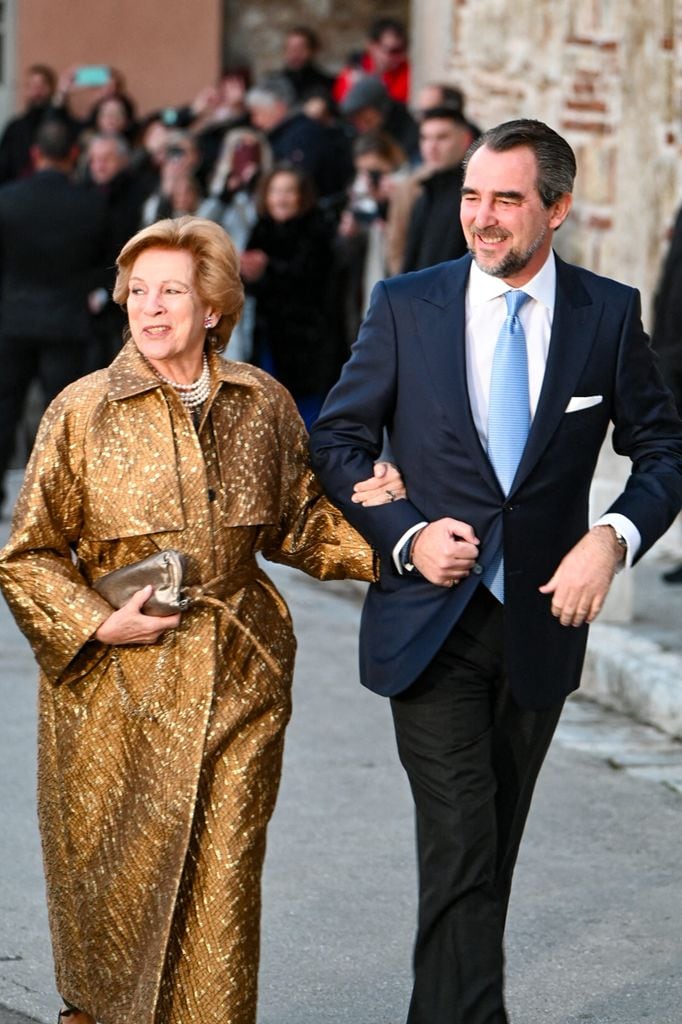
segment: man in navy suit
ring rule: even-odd
[[[552,237],[570,212],[575,156],[566,141],[543,123],[520,119],[489,130],[473,145],[466,162],[460,214],[470,256],[380,283],[349,360],[311,435],[313,465],[331,497],[378,551],[382,579],[369,589],[360,630],[361,672],[365,686],[390,697],[400,757],[409,777],[416,808],[419,872],[419,919],[414,958],[415,978],[407,1024],[507,1024],[503,993],[503,932],[513,870],[534,785],[567,694],[579,685],[589,622],[597,616],[616,570],[640,557],[670,524],[682,503],[682,427],[642,330],[638,291],[561,261],[552,251]],[[610,420],[615,450],[632,458],[632,472],[622,493],[592,528],[588,527],[588,491]],[[408,499],[365,510],[351,498],[354,482],[368,477],[386,434],[407,486]]]

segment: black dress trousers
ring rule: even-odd
[[[391,701],[399,755],[408,776],[416,808],[419,879],[419,921],[414,956],[415,979],[407,1024],[507,1024],[503,991],[503,935],[513,871],[535,783],[564,704],[540,712],[520,709],[506,686],[503,655],[503,607],[482,584],[436,657],[410,688]]]

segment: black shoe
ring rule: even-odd
[[[674,568],[663,573],[660,579],[669,584],[682,584],[682,563]]]

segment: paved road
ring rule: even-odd
[[[288,738],[284,782],[270,837],[265,887],[260,1024],[402,1024],[408,994],[415,877],[411,811],[407,788],[393,748],[387,705],[358,686],[354,666],[359,594],[353,584],[317,584],[297,574],[275,570],[292,605],[300,641],[294,717]],[[682,762],[680,748],[651,731],[578,702],[570,707],[541,779],[517,875],[508,940],[509,1002],[513,1024],[679,1024],[682,1001],[680,848],[682,796],[667,784],[666,772],[647,776],[646,765]],[[33,803],[34,668],[3,607],[0,614],[0,786],[3,826],[0,837],[0,1024],[53,1023],[56,1003],[51,975]]]

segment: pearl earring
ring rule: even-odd
[[[214,322],[212,318],[208,316],[204,318],[204,327],[206,328],[210,328],[214,326]]]

